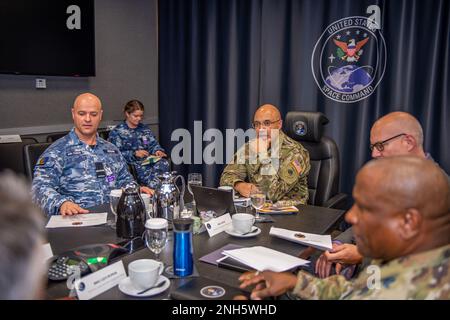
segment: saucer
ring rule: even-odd
[[[161,275],[157,281],[156,283],[160,283],[161,281],[165,281],[164,285],[162,287],[156,288],[151,289],[146,292],[142,294],[138,294],[138,292],[143,291],[135,288],[131,282],[130,277],[127,277],[122,280],[119,284],[119,290],[125,294],[136,297],[148,297],[156,295],[161,293],[168,289],[170,286],[170,280],[166,277],[162,275]]]
[[[253,233],[249,233],[244,235],[235,231],[233,230],[235,229],[226,230],[224,231],[228,234],[232,236],[242,238],[246,238],[253,237],[261,233],[261,229],[255,226],[253,226],[251,231],[253,231]],[[256,230],[258,231],[255,231]]]

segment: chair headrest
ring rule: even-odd
[[[285,124],[285,131],[287,135],[295,140],[300,141],[320,142],[323,134],[324,127],[329,121],[327,117],[323,113],[319,112],[303,112],[293,111],[287,113],[284,124]]]

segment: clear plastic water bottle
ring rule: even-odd
[[[183,277],[191,275],[193,272],[193,256],[192,235],[192,231],[193,219],[174,219],[173,222],[174,245],[173,256],[173,271],[176,276]]]

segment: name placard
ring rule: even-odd
[[[119,284],[122,279],[126,278],[126,274],[124,266],[122,260],[109,266],[99,270],[80,279],[75,282],[76,293],[77,293],[79,300],[89,300],[106,291]]]
[[[204,223],[206,227],[206,229],[210,237],[212,237],[232,227],[232,221],[231,217],[229,213],[228,213],[216,218],[212,219]]]

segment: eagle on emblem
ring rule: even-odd
[[[340,58],[345,61],[350,62],[357,62],[362,54],[363,52],[362,47],[368,42],[369,38],[366,38],[362,40],[355,43],[355,39],[350,39],[348,45],[346,42],[333,39],[334,43],[338,46],[337,53]]]

